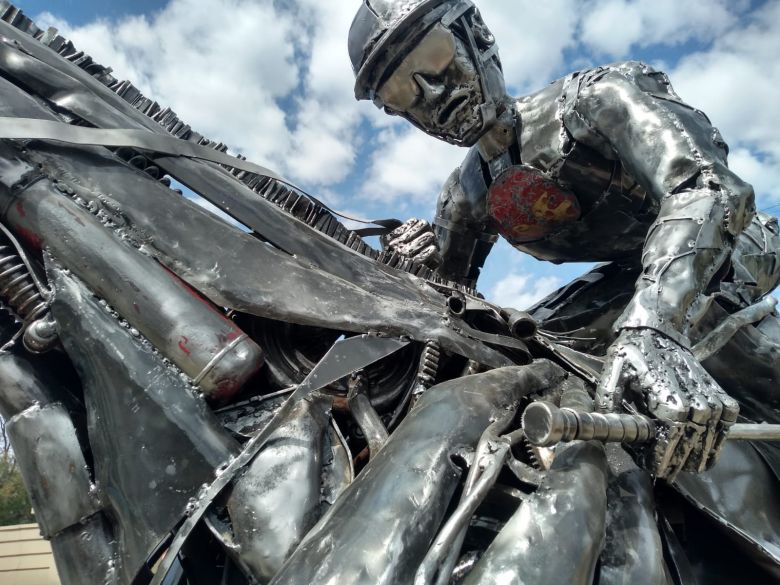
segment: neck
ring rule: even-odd
[[[516,112],[513,99],[508,97],[499,107],[499,112],[495,124],[479,139],[478,146],[480,153],[485,161],[489,161],[505,153],[515,142],[517,138],[516,133]]]

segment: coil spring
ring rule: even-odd
[[[420,365],[418,373],[418,378],[419,382],[429,388],[434,383],[438,373],[440,356],[440,349],[438,343],[429,340],[426,344],[421,356]]]
[[[42,316],[47,312],[47,304],[23,261],[10,241],[0,233],[0,301],[22,321],[26,324],[31,323]]]

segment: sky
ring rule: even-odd
[[[438,193],[447,176],[462,161],[466,151],[430,138],[400,119],[386,116],[369,103],[354,101],[353,76],[346,48],[348,29],[361,0],[17,0],[16,4],[41,26],[53,26],[98,62],[112,67],[116,77],[130,80],[148,96],[169,107],[197,131],[260,164],[266,164],[338,210],[362,217],[432,218]],[[756,189],[759,209],[780,210],[780,0],[475,0],[497,40],[510,92],[517,96],[537,90],[570,71],[629,58],[644,61],[668,73],[676,90],[686,101],[707,113],[731,147],[730,166]],[[586,264],[553,265],[536,261],[500,242],[489,258],[478,287],[488,298],[502,305],[525,308],[589,268]]]

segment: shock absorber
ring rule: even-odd
[[[416,377],[416,381],[412,393],[412,405],[416,402],[423,393],[434,384],[438,373],[441,354],[441,348],[437,342],[429,340],[426,344],[421,354]]]
[[[440,348],[437,342],[433,341],[427,341],[420,360],[420,364],[418,372],[418,379],[419,383],[427,388],[433,385],[438,374],[440,355]]]
[[[15,342],[19,335],[23,333],[23,341],[28,350],[38,353],[48,350],[56,343],[57,338],[49,314],[47,300],[42,292],[43,288],[34,276],[30,265],[13,235],[0,223],[0,302],[23,324],[20,332],[9,343]]]

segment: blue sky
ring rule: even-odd
[[[269,165],[340,210],[365,217],[432,218],[438,189],[466,152],[424,136],[400,120],[386,117],[367,103],[357,103],[352,96],[352,76],[346,52],[346,34],[359,0],[137,0],[130,2],[83,0],[22,0],[16,3],[40,24],[54,25],[100,63],[114,67],[117,77],[129,78],[149,96],[172,108],[194,128],[261,163]],[[547,83],[577,68],[629,58],[646,61],[667,71],[681,97],[708,113],[732,147],[731,167],[756,186],[760,209],[780,205],[780,63],[780,1],[712,0],[476,0],[497,38],[510,89],[517,95],[543,87]],[[479,289],[500,303],[524,307],[583,271],[584,265],[554,265],[537,262],[502,244],[491,254]]]

